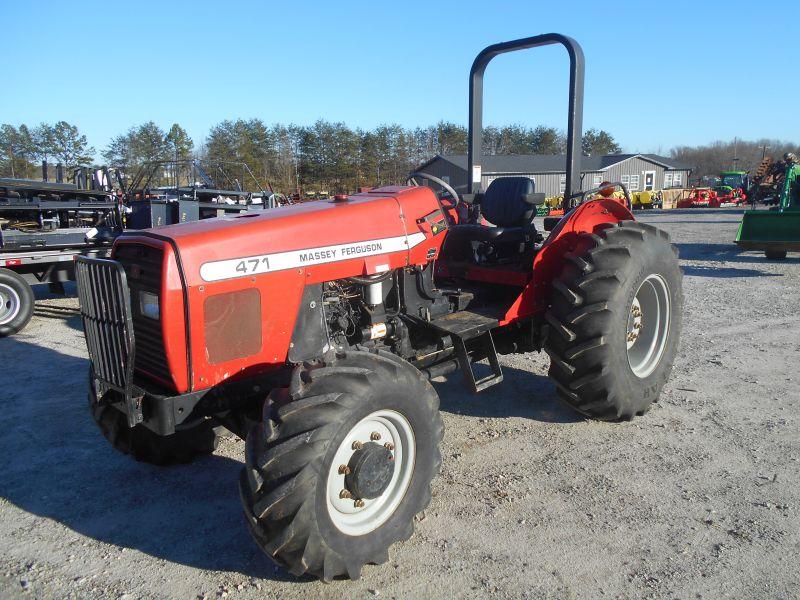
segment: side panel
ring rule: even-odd
[[[238,278],[190,287],[188,292],[190,308],[190,334],[193,362],[193,389],[202,389],[217,385],[224,381],[271,371],[283,365],[286,359],[295,320],[307,277],[304,269],[292,269],[274,273]],[[244,339],[255,328],[261,328],[261,342],[257,352],[227,361],[214,364],[209,352],[210,341],[206,336],[206,322],[209,317],[205,313],[206,307],[218,305],[218,302],[207,302],[209,298],[223,299],[253,288],[259,290],[260,298],[260,323],[253,320],[253,314],[242,312],[226,316],[226,322],[230,323],[228,336],[231,344],[236,344],[238,339]]]

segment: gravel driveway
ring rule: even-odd
[[[457,375],[438,384],[446,428],[441,476],[435,481],[433,500],[410,540],[393,548],[387,565],[365,568],[361,581],[326,584],[294,578],[273,567],[252,542],[241,514],[236,484],[244,447],[241,441],[227,438],[215,454],[189,466],[160,468],[137,463],[116,453],[103,439],[88,415],[85,396],[87,362],[76,299],[43,295],[29,328],[14,338],[0,340],[0,474],[0,596],[50,598],[301,598],[382,597],[615,598],[790,598],[800,596],[800,440],[797,433],[800,398],[800,257],[769,263],[759,252],[740,253],[732,243],[741,215],[739,210],[646,212],[641,218],[670,232],[680,251],[686,300],[683,338],[675,370],[658,405],[646,416],[621,425],[586,421],[560,404],[546,375],[547,357],[535,354],[503,357],[505,383],[475,397],[464,391]]]

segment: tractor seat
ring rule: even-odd
[[[527,177],[502,177],[492,181],[480,201],[482,215],[495,226],[488,226],[472,223],[454,225],[449,229],[448,237],[457,240],[513,243],[522,242],[537,234],[532,221],[536,214],[536,206],[544,202],[544,194],[535,192],[535,183]]]

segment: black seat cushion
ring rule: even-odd
[[[486,219],[498,227],[511,227],[529,224],[535,216],[535,202],[539,200],[538,195],[534,196],[535,188],[534,182],[530,178],[524,177],[501,177],[492,181],[488,187],[481,201],[481,212]]]

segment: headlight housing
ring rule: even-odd
[[[159,320],[160,316],[159,298],[157,294],[145,291],[139,291],[139,306],[141,315],[154,320]]]

